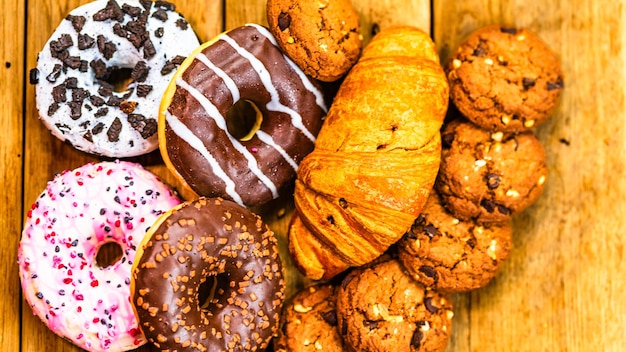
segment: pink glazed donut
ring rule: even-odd
[[[18,250],[18,259],[21,283],[25,298],[35,313],[56,334],[89,351],[123,351],[136,348],[146,342],[130,305],[130,274],[136,251],[146,232],[158,216],[180,203],[174,193],[153,174],[138,164],[118,161],[112,162],[90,163],[72,171],[66,171],[58,175],[50,182],[29,211]],[[99,266],[96,262],[96,256],[101,246],[111,242],[118,244],[123,254],[118,261],[106,267]]]

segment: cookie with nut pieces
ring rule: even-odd
[[[479,224],[472,220],[463,221],[452,215],[442,204],[438,192],[432,191],[424,208],[410,229],[397,244],[398,259],[412,276],[423,285],[439,291],[453,293],[470,291],[486,286],[496,275],[501,265],[508,256],[512,246],[512,228],[510,220],[496,223]]]
[[[344,279],[339,287],[337,295],[337,313],[340,332],[349,351],[398,351],[425,352],[444,351],[450,337],[453,313],[450,296],[426,288],[411,277],[397,260],[393,259],[354,269]]]
[[[447,123],[442,132],[442,156],[440,168],[435,187],[441,196],[442,201],[450,212],[461,220],[474,220],[479,223],[508,221],[514,213],[518,213],[534,203],[542,193],[548,176],[545,151],[541,143],[531,131],[517,133],[489,132],[464,119],[457,119]]]
[[[305,0],[301,1],[279,0],[267,0],[267,17],[270,30],[277,40],[282,50],[307,74],[321,81],[332,82],[344,76],[356,62],[360,54],[363,40],[359,27],[359,17],[350,0]]]
[[[294,296],[283,309],[283,324],[274,343],[274,352],[293,352],[322,351],[339,352],[344,351],[342,339],[337,328],[336,295],[336,286],[329,284],[320,283],[303,289]]]
[[[557,106],[561,92],[564,86],[563,76],[557,56],[535,32],[525,28],[511,28],[498,25],[491,25],[475,31],[462,41],[445,66],[451,89],[450,94],[452,100],[462,114],[476,124],[487,130],[513,132],[526,131],[541,124],[550,116]]]

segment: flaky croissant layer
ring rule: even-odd
[[[350,267],[363,265],[378,257],[407,231],[420,212],[434,183],[440,163],[441,143],[439,131],[447,110],[449,88],[433,42],[425,32],[413,27],[395,27],[380,31],[366,47],[360,59],[344,80],[333,102],[319,134],[314,151],[305,158],[299,166],[294,197],[296,207],[289,231],[289,250],[295,264],[303,274],[312,279],[328,279]]]

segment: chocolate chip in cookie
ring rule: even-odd
[[[471,220],[461,220],[452,215],[443,205],[437,192],[432,191],[421,213],[411,228],[398,243],[398,258],[410,275],[423,285],[439,291],[453,293],[470,291],[486,286],[496,275],[503,261],[508,257],[512,244],[512,234],[511,221],[481,224]]]
[[[427,288],[416,281],[408,274],[397,260],[392,259],[369,266],[359,267],[348,274],[338,289],[337,300],[338,324],[345,343],[354,351],[444,351],[450,337],[453,313],[451,300],[449,296]]]

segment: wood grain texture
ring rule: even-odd
[[[3,190],[0,194],[0,227],[4,230],[3,244],[0,248],[0,273],[4,276],[0,283],[0,314],[2,318],[0,325],[0,350],[8,352],[20,344],[20,289],[17,266],[17,249],[22,223],[21,213],[22,203],[21,198],[23,157],[22,153],[23,135],[22,117],[23,111],[23,89],[24,85],[23,72],[24,59],[21,50],[15,50],[24,46],[24,1],[4,1],[0,6],[2,13],[15,15],[4,17],[0,24],[0,35],[2,39],[0,46],[0,120],[0,130],[3,135],[0,144],[0,184]]]
[[[514,350],[519,351],[622,351],[624,344],[623,327],[626,310],[625,285],[622,272],[624,265],[624,231],[626,227],[626,190],[623,178],[625,168],[624,89],[624,1],[599,4],[591,0],[562,1],[549,0],[540,2],[518,1],[470,1],[466,2],[436,1],[434,7],[435,39],[441,48],[441,53],[446,59],[462,39],[473,30],[481,26],[494,23],[530,28],[539,34],[560,58],[565,77],[565,87],[559,108],[549,121],[535,130],[547,151],[550,176],[543,195],[536,204],[514,219],[514,249],[497,278],[486,288],[469,294],[469,331],[455,331],[467,335],[466,345],[460,351]]]

